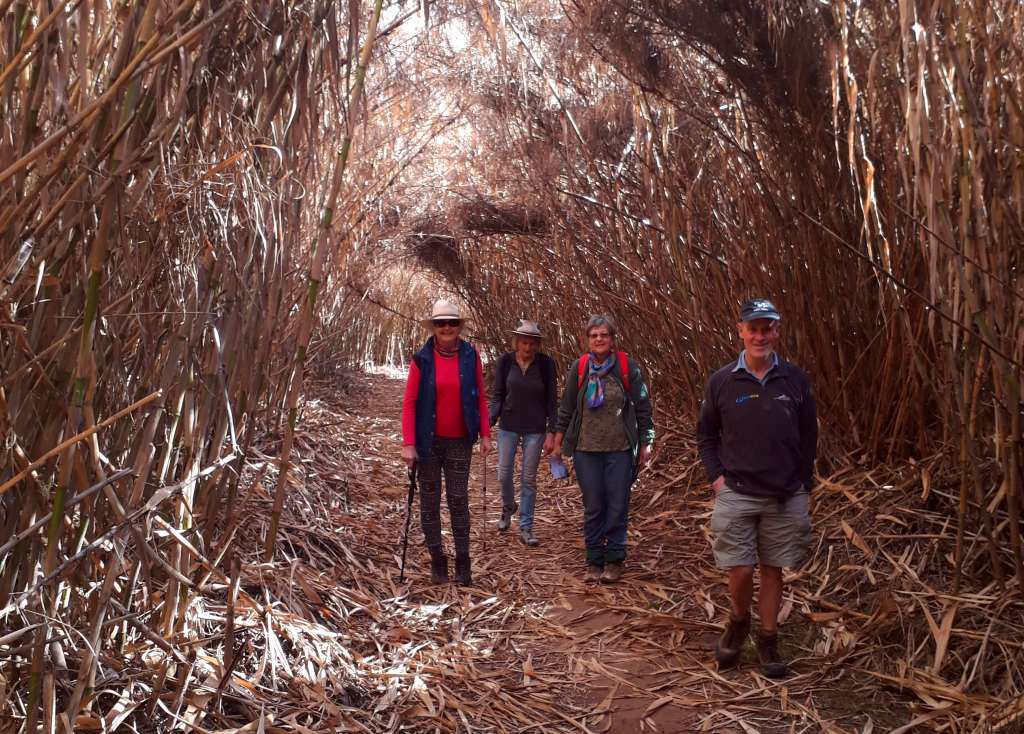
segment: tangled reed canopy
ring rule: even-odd
[[[881,472],[943,527],[916,572],[931,586],[927,619],[938,633],[964,593],[992,600],[945,670],[938,656],[931,674],[950,685],[1005,701],[1024,686],[1020,645],[1001,648],[1001,666],[987,670],[988,638],[1021,614],[1024,586],[1021,516],[1021,367],[1024,362],[1024,7],[1018,0],[801,3],[781,0],[451,0],[47,2],[0,0],[0,232],[3,249],[0,330],[0,587],[1,713],[25,731],[69,729],[88,712],[100,670],[145,642],[165,655],[151,701],[176,694],[167,666],[196,664],[181,639],[194,595],[211,589],[234,600],[243,566],[238,507],[254,491],[268,497],[263,561],[274,563],[280,515],[294,484],[292,458],[308,376],[336,376],[339,364],[402,363],[420,336],[413,321],[439,291],[459,298],[474,312],[483,349],[495,355],[516,315],[539,319],[562,363],[579,351],[578,329],[592,311],[616,315],[628,349],[650,370],[660,421],[689,433],[706,374],[733,354],[736,306],[754,294],[771,296],[784,312],[783,350],[813,376],[823,427],[822,478],[853,470]],[[986,726],[992,708],[950,702],[954,730]]]

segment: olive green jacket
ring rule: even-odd
[[[648,388],[638,366],[634,360],[628,358],[629,388],[627,393],[621,375],[617,358],[608,374],[618,381],[626,397],[623,413],[624,429],[632,451],[634,464],[637,464],[640,446],[654,444],[655,432]],[[583,385],[579,385],[578,362],[574,361],[567,371],[566,380],[558,411],[556,431],[564,434],[561,450],[563,454],[570,455],[576,450],[583,414],[586,409],[584,403],[586,378]]]

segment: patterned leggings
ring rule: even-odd
[[[470,543],[469,479],[472,446],[467,439],[435,437],[429,457],[420,457],[419,474],[421,523],[427,548],[440,548],[442,544],[440,508],[442,475],[443,471],[452,531],[457,554],[468,554]]]

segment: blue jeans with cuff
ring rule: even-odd
[[[631,489],[634,479],[632,451],[627,450],[614,452],[574,451],[573,462],[578,482],[582,492],[584,508],[584,534],[588,564],[600,565],[624,561],[626,554],[627,532]]]
[[[503,509],[511,511],[515,506],[515,492],[514,473],[516,452],[522,443],[522,464],[520,476],[519,530],[532,529],[536,494],[536,478],[545,436],[544,432],[538,433],[522,433],[500,429],[497,436],[498,476],[502,495]]]

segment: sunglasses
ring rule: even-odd
[[[457,319],[439,319],[432,322],[434,327],[451,327],[456,328],[461,326],[461,320]]]

